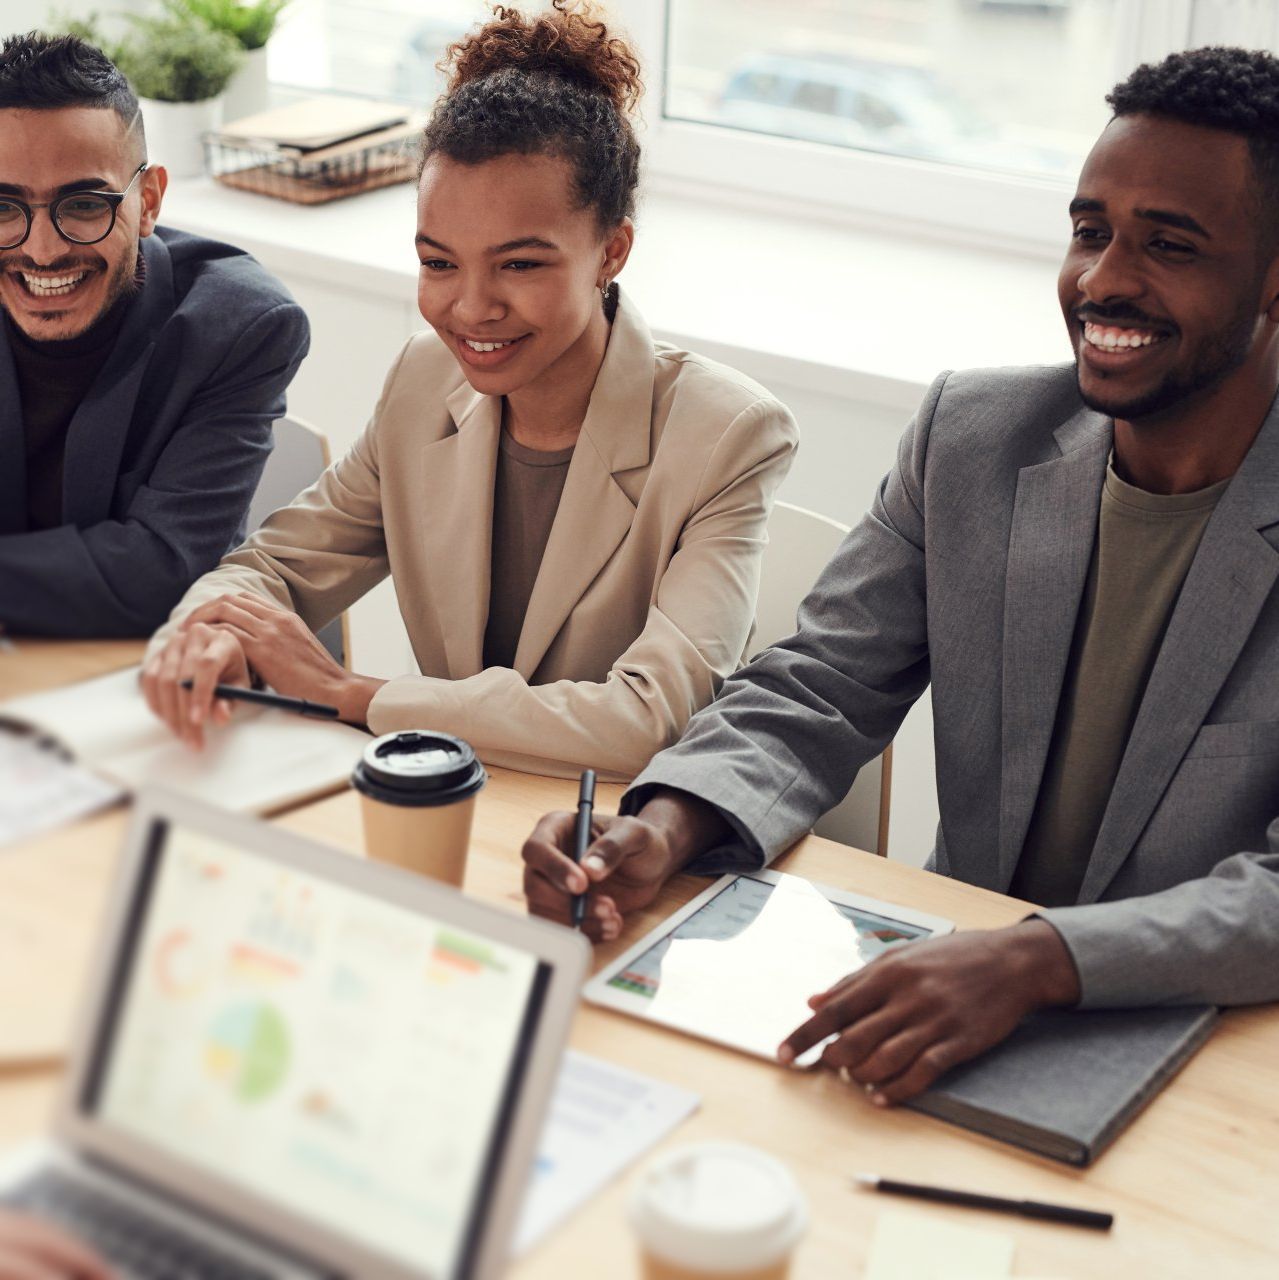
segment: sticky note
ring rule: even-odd
[[[1011,1275],[1015,1244],[1012,1237],[988,1230],[956,1225],[944,1219],[919,1213],[885,1210],[880,1213],[873,1234],[864,1276],[866,1280],[994,1280]]]

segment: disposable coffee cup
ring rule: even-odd
[[[648,1165],[634,1186],[627,1213],[640,1245],[644,1280],[786,1280],[795,1249],[808,1224],[806,1201],[787,1167],[759,1149],[735,1143],[709,1142],[680,1147]]]
[[[371,858],[390,863],[456,886],[462,885],[477,793],[485,784],[486,774],[470,745],[458,737],[437,732],[410,730],[381,735],[367,746],[351,777],[352,785],[360,794],[366,854]]]

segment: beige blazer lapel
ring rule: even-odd
[[[501,425],[501,398],[482,395],[465,383],[447,398],[446,404],[457,431],[428,446],[423,455],[421,535],[423,539],[429,588],[438,612],[450,679],[461,679],[478,673],[483,667],[483,639],[489,607],[494,480]]]
[[[613,476],[649,464],[651,447],[654,352],[650,330],[621,296],[605,356],[595,384],[527,610],[515,657],[515,670],[530,680],[570,613],[629,531],[636,508]]]

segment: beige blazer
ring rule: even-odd
[[[680,734],[691,714],[711,700],[723,679],[740,665],[750,636],[771,499],[794,455],[798,431],[788,410],[759,385],[729,368],[653,339],[631,302],[621,300],[520,635],[514,667],[482,669],[482,644],[488,614],[494,477],[501,426],[501,400],[474,392],[446,347],[432,334],[417,334],[400,352],[369,425],[348,453],[187,592],[153,645],[195,606],[225,591],[246,590],[296,610],[313,629],[323,626],[390,573],[420,672],[390,680],[370,703],[368,724],[375,733],[420,726],[460,735],[489,763],[561,775],[589,765],[612,777],[631,777]]]

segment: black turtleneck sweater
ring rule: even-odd
[[[83,334],[67,340],[37,341],[26,336],[5,312],[5,329],[16,372],[24,434],[26,470],[27,525],[30,532],[54,528],[64,523],[62,494],[65,448],[70,423],[108,358],[143,279],[143,258],[139,253],[135,285]]]

